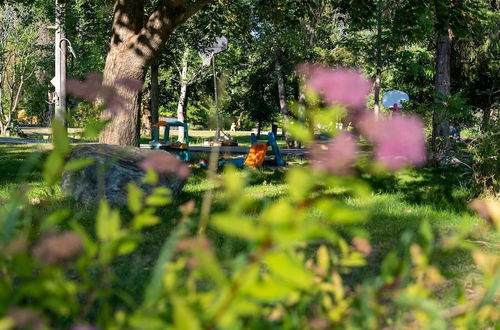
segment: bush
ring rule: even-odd
[[[0,324],[1,328],[140,329],[253,329],[410,328],[445,329],[451,325],[460,328],[476,328],[491,325],[500,318],[495,306],[499,276],[499,256],[478,250],[468,239],[473,233],[469,226],[443,237],[436,237],[427,221],[422,220],[418,230],[404,230],[397,247],[385,255],[378,274],[365,275],[360,285],[353,286],[348,283],[354,270],[365,265],[373,248],[363,224],[371,215],[347,204],[350,198],[364,199],[371,195],[369,184],[355,176],[352,168],[357,157],[351,134],[343,133],[330,146],[331,154],[314,154],[313,166],[290,168],[286,175],[286,189],[279,198],[264,204],[256,202],[245,191],[246,179],[236,168],[228,167],[219,179],[213,167],[208,174],[211,184],[201,204],[191,201],[180,207],[178,220],[159,218],[158,209],[171,203],[169,193],[163,188],[154,188],[158,177],[152,168],[168,170],[179,166],[166,166],[159,151],[146,163],[151,165],[143,181],[153,187],[151,195],[147,195],[133,184],[128,184],[128,210],[113,209],[104,199],[98,207],[93,230],[86,230],[78,221],[74,210],[63,208],[39,218],[23,193],[16,194],[0,212]],[[375,144],[375,163],[370,170],[377,174],[384,168],[393,170],[420,160],[420,126],[416,118],[374,121],[369,116],[357,123],[361,132]],[[116,289],[119,279],[113,273],[116,263],[138,249],[146,228],[155,226],[161,221],[171,221],[173,227],[160,250],[158,259],[141,298]],[[449,274],[440,270],[442,257],[470,252],[480,273],[474,286],[467,288],[475,293],[466,299],[465,288],[459,289],[455,298],[445,304],[438,299]],[[71,149],[62,125],[54,122],[54,149],[47,159],[44,174],[49,193],[59,180],[63,170],[81,170],[89,161],[63,162]],[[488,216],[494,230],[498,230],[500,207],[493,202],[479,203],[475,207]],[[339,116],[338,109],[314,107],[312,123],[326,123]],[[215,191],[224,193],[226,205],[210,213],[210,201]],[[295,123],[293,129],[305,143],[313,138],[307,127]],[[396,144],[385,135],[389,130],[400,137]],[[403,133],[393,129],[395,124],[401,125]],[[326,72],[326,76],[336,77],[337,73]],[[353,80],[352,73],[340,73]],[[331,192],[341,192],[342,198]],[[97,132],[95,127],[86,132]]]
[[[477,134],[468,145],[468,149],[473,158],[472,168],[475,181],[485,193],[489,194],[498,195],[500,192],[500,177],[500,125],[498,121],[497,121],[488,132],[478,133]]]

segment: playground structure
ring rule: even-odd
[[[275,135],[270,131],[267,136],[267,141],[258,141],[256,136],[253,132],[251,135],[251,143],[252,143],[246,158],[240,158],[232,159],[231,162],[234,165],[238,167],[246,167],[255,168],[260,167],[264,165],[269,166],[276,166],[281,167],[285,166],[285,162],[283,158],[280,150],[277,143]],[[270,146],[274,155],[274,159],[266,160],[266,154]]]
[[[163,150],[175,154],[179,160],[186,162],[191,161],[191,152],[189,144],[189,130],[187,124],[179,121],[161,121],[153,126],[153,139],[149,144],[150,148],[154,150]],[[238,167],[246,167],[255,168],[265,166],[275,166],[282,167],[286,165],[273,132],[269,132],[267,136],[267,141],[258,141],[254,133],[251,134],[251,144],[246,158],[236,158],[229,161],[220,161],[219,165],[233,164]],[[170,127],[184,127],[184,143],[176,141],[174,142],[170,141]],[[273,159],[265,159],[270,146],[274,157]],[[160,140],[160,127],[165,127],[163,140]]]
[[[169,122],[161,121],[153,126],[153,141],[150,142],[151,149],[156,150],[163,150],[175,154],[179,160],[186,162],[190,161],[191,157],[190,153],[189,140],[188,124],[184,123],[180,121],[173,121]],[[170,140],[170,127],[184,127],[184,142],[182,143],[177,141],[172,143]],[[163,141],[160,141],[160,127],[165,127],[164,137]]]

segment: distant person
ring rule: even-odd
[[[398,111],[402,110],[402,107],[400,106],[396,103],[395,103],[390,107],[389,108],[390,110],[394,112],[398,112]]]
[[[402,111],[403,108],[396,103],[394,103],[390,108],[389,106],[389,110],[391,110],[391,116],[398,114],[399,115]]]
[[[236,124],[234,121],[231,125],[230,130],[231,132],[235,132],[236,128]]]

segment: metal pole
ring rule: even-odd
[[[62,112],[60,100],[61,98],[61,89],[60,91],[61,83],[61,53],[60,49],[61,35],[61,13],[59,4],[58,0],[55,0],[55,84],[55,118],[61,122],[63,122],[64,118],[64,113]]]
[[[66,110],[67,106],[66,101],[66,58],[67,46],[66,42],[61,42],[65,40],[64,29],[62,22],[65,8],[64,0],[55,0],[56,9],[55,22],[55,89],[56,93],[55,118],[64,125],[66,125]]]
[[[218,141],[220,138],[220,133],[221,129],[220,124],[220,119],[218,105],[218,100],[217,79],[216,72],[215,59],[215,55],[214,53],[212,57],[213,67],[214,87],[214,97],[215,103],[216,123],[216,133],[215,137]]]
[[[59,98],[61,113],[61,121],[63,125],[67,126],[67,93],[66,89],[67,71],[67,39],[65,39],[64,25],[61,25],[61,29],[60,37],[61,35],[60,54],[60,100]],[[61,7],[62,13],[66,9],[64,8],[65,4],[62,4]]]

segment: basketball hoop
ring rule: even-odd
[[[202,65],[205,66],[203,67],[210,66],[212,59],[214,54],[212,53],[199,53],[199,57],[200,56],[202,60]]]

